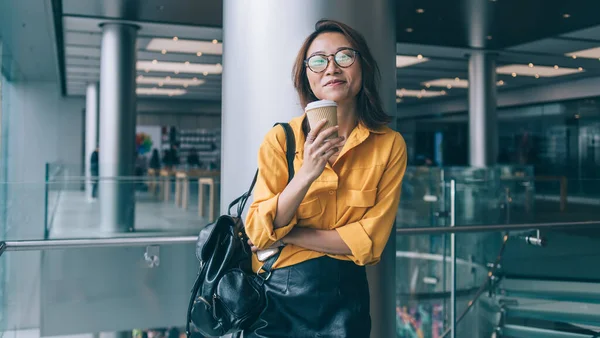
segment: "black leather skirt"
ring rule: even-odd
[[[302,338],[329,337],[334,338],[369,338],[371,326],[369,304],[369,292],[365,268],[348,261],[342,261],[327,257],[320,257],[296,265],[275,270],[265,284],[267,304],[257,321],[243,334],[243,338],[281,338],[285,337]]]

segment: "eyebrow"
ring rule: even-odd
[[[313,53],[308,56],[307,58],[311,57],[315,55],[321,54],[325,54],[325,52],[323,51],[317,51]],[[340,50],[347,49],[352,49],[352,47],[351,47],[343,46],[345,47],[340,47],[334,52],[336,53],[340,51]]]

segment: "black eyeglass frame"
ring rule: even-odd
[[[357,57],[361,54],[357,50],[347,47],[349,48],[343,48],[339,50],[332,54],[322,54],[320,53],[311,55],[311,56],[304,60],[304,63],[307,68],[314,73],[320,73],[326,70],[329,65],[330,60],[330,56],[333,56],[333,60],[338,67],[343,68],[348,68],[352,66],[356,61]],[[353,61],[350,65],[344,66],[340,65],[337,61],[335,57],[338,53],[339,53],[344,51],[352,51],[354,55],[354,57]],[[309,65],[309,60],[316,56],[326,57],[327,63],[324,69],[320,71],[316,71],[312,69]]]

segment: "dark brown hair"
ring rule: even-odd
[[[350,43],[352,48],[358,51],[362,75],[362,85],[361,89],[357,95],[357,108],[358,120],[370,129],[376,129],[390,122],[392,118],[384,112],[378,90],[380,78],[380,72],[378,67],[363,36],[358,32],[346,24],[332,20],[321,20],[316,23],[314,32],[310,34],[304,42],[296,58],[292,74],[294,85],[298,93],[303,109],[308,103],[319,100],[314,94],[311,89],[307,77],[307,69],[304,62],[308,50],[313,41],[322,33],[333,32],[341,33],[347,38]]]

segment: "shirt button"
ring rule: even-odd
[[[330,193],[328,194],[332,195],[336,192],[332,190],[328,192]]]

